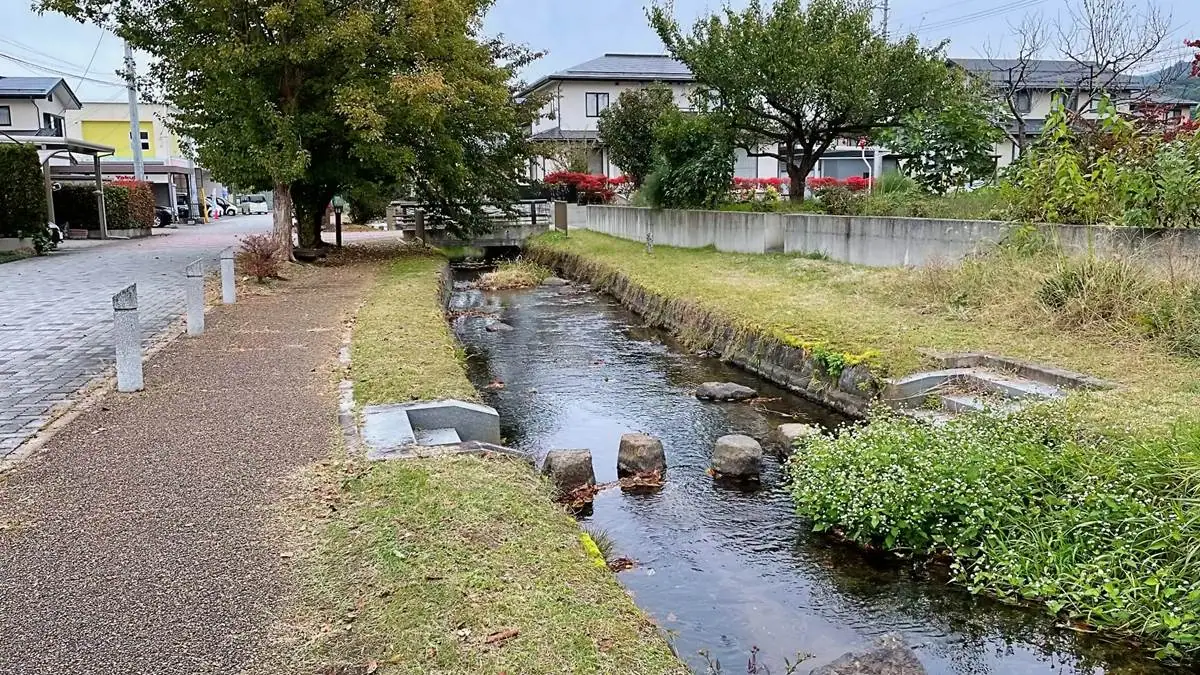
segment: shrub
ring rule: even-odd
[[[1200,424],[1182,425],[1168,438],[1155,440],[1090,438],[1078,432],[1051,409],[1031,410],[1017,415],[979,414],[960,417],[937,428],[892,414],[880,414],[867,425],[843,430],[835,437],[810,438],[790,462],[793,492],[800,514],[812,520],[815,531],[837,531],[853,542],[907,554],[948,556],[955,580],[974,592],[1027,601],[1039,601],[1070,620],[1148,638],[1164,659],[1200,651],[1200,518],[1194,507],[1200,473]]]
[[[571,201],[575,201],[581,205],[610,203],[615,195],[612,185],[625,185],[624,176],[619,179],[610,179],[606,176],[599,174],[591,174],[565,171],[547,174],[543,182],[548,185],[559,186],[565,190],[559,197]]]
[[[155,218],[155,204],[152,190],[149,184],[132,181],[115,181],[104,184],[105,210],[108,229],[135,229],[153,227]],[[54,201],[56,218],[61,226],[91,230],[99,230],[99,222],[95,186],[90,183],[64,183],[54,193]]]
[[[35,247],[39,253],[43,252],[44,242],[48,240],[46,191],[37,150],[31,146],[13,143],[0,145],[0,237],[33,238]]]
[[[862,215],[867,200],[863,194],[844,185],[838,185],[824,186],[814,189],[814,193],[820,201],[826,212],[835,215]]]
[[[898,171],[893,170],[883,173],[876,183],[876,192],[883,195],[898,194],[913,194],[919,192],[920,188],[915,180]]]
[[[656,145],[659,154],[654,171],[646,181],[647,195],[654,206],[669,208],[713,208],[726,199],[733,181],[734,167],[733,133],[719,120],[709,115],[687,115],[674,109],[664,117],[656,132]]]
[[[111,187],[126,188],[126,209],[118,210],[113,213],[120,222],[114,225],[111,217],[109,221],[109,228],[123,229],[152,228],[155,223],[155,200],[152,187],[148,182],[129,179],[118,179],[113,181],[106,186],[106,200]],[[111,211],[106,207],[106,214]],[[123,214],[125,220],[120,220]]]
[[[271,234],[256,234],[244,238],[237,254],[237,260],[245,273],[256,278],[260,283],[269,278],[279,279],[280,253],[280,243]]]

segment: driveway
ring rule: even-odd
[[[138,284],[139,314],[144,342],[149,342],[184,311],[184,267],[197,258],[215,260],[221,249],[236,244],[240,236],[271,230],[270,215],[236,216],[205,225],[156,230],[153,237],[119,242],[67,242],[63,250],[42,258],[32,258],[0,265],[0,463],[48,420],[50,411],[114,362],[111,295],[133,282]]]

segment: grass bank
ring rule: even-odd
[[[686,672],[663,638],[606,568],[598,567],[583,548],[577,523],[552,502],[548,484],[525,463],[504,457],[460,457],[377,463],[342,457],[340,448],[333,459],[310,476],[304,517],[309,535],[300,547],[306,582],[299,633],[310,636],[298,647],[307,672],[349,674],[430,673],[624,673],[654,675]],[[353,334],[353,373],[359,403],[433,397],[474,397],[442,310],[441,257],[409,255],[388,264],[365,306],[359,312]]]
[[[926,365],[920,349],[993,352],[1087,373],[1121,385],[1113,390],[1074,393],[1065,405],[1089,427],[1113,433],[1165,433],[1176,418],[1200,408],[1200,360],[1184,355],[1167,341],[1145,331],[1139,320],[1112,321],[1107,310],[1087,311],[1111,303],[1115,290],[1104,291],[1095,283],[1071,286],[1076,271],[1054,254],[1016,245],[961,265],[920,269],[873,269],[797,256],[735,254],[657,246],[649,256],[642,244],[586,231],[573,231],[569,237],[547,234],[534,243],[534,248],[583,256],[592,263],[622,274],[650,292],[671,299],[690,300],[748,330],[773,335],[798,344],[818,345],[831,352],[865,356],[872,371],[887,377],[915,372]],[[1056,308],[1039,297],[1044,287],[1064,278],[1063,285],[1080,291]]]
[[[1136,637],[1166,660],[1200,656],[1200,434],[1200,351],[1195,348],[1198,315],[1194,279],[1159,277],[1121,261],[1067,260],[1029,240],[1014,240],[990,254],[952,266],[919,269],[874,269],[786,255],[743,255],[657,246],[650,255],[641,244],[584,231],[539,239],[534,249],[582,256],[605,275],[618,272],[655,295],[693,302],[747,331],[825,346],[829,352],[866,354],[874,372],[901,376],[923,366],[919,349],[994,352],[1088,373],[1118,384],[1113,390],[1072,393],[1066,401],[1042,404],[1017,415],[979,414],[936,428],[886,414],[800,448],[790,463],[798,512],[819,531],[835,532],[861,545],[919,557],[933,556],[950,560],[957,581],[973,592],[1038,604],[1078,629],[1098,628]]]

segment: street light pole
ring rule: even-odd
[[[126,40],[124,45],[126,76],[130,125],[130,138],[133,160],[134,176],[137,181],[145,181],[145,174],[142,147],[135,66],[131,44]]]

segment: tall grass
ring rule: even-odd
[[[842,431],[836,438],[816,437],[800,449],[790,465],[798,511],[822,531],[837,531],[856,543],[909,554],[949,556],[956,581],[977,592],[1020,601],[1037,601],[1066,619],[1146,639],[1163,660],[1200,655],[1200,424],[1184,423],[1165,439],[1116,440],[1087,436],[1048,411],[1033,410],[1010,417],[983,414],[962,417],[940,428],[885,413],[864,426]]]
[[[542,266],[527,260],[519,258],[511,261],[505,261],[499,264],[496,269],[481,276],[479,282],[479,287],[485,290],[504,290],[533,287],[538,285],[551,274],[550,270]]]

